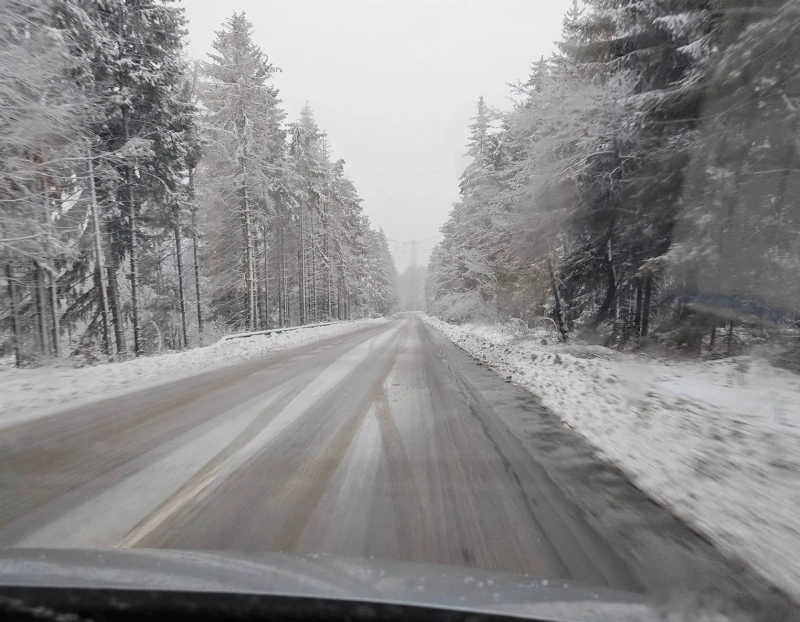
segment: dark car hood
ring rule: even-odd
[[[570,622],[649,619],[653,610],[637,595],[605,589],[595,589],[568,581],[536,579],[531,577],[464,568],[371,559],[356,559],[322,555],[303,556],[275,553],[254,555],[205,552],[146,550],[119,550],[99,551],[10,549],[0,553],[0,586],[112,588],[250,593],[398,603],[533,617]]]

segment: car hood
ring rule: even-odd
[[[81,588],[111,588],[264,594],[418,605],[570,622],[650,619],[653,610],[640,596],[602,588],[593,588],[570,581],[538,578],[473,569],[374,559],[356,559],[325,555],[296,555],[273,553],[255,555],[189,551],[142,550],[116,550],[102,551],[12,549],[0,552],[0,586],[19,586]]]

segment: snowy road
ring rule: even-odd
[[[484,369],[414,315],[314,342],[247,363],[6,428],[0,442],[0,546],[51,547],[151,547],[328,553],[474,566],[551,577],[571,577],[592,584],[637,589],[637,582],[500,421],[495,405],[524,411],[533,407],[499,378]]]

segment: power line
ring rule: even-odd
[[[418,265],[418,253],[423,253],[423,256],[437,243],[439,239],[443,237],[441,233],[423,239],[401,240],[391,238],[387,238],[387,241],[392,244],[395,255],[410,256],[410,267],[416,268]]]

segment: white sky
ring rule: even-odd
[[[473,116],[477,98],[482,94],[493,107],[508,107],[509,83],[526,78],[532,62],[554,50],[554,42],[559,37],[562,17],[572,0],[183,0],[190,28],[189,53],[196,58],[205,58],[220,24],[235,11],[244,11],[254,26],[255,41],[282,71],[275,80],[291,122],[307,100],[314,111],[318,124],[328,132],[334,156],[346,159],[346,170],[364,201],[365,213],[396,242],[398,269],[411,262],[409,240],[418,240],[417,262],[424,263],[451,206],[458,199],[458,178],[463,170],[469,119]]]

